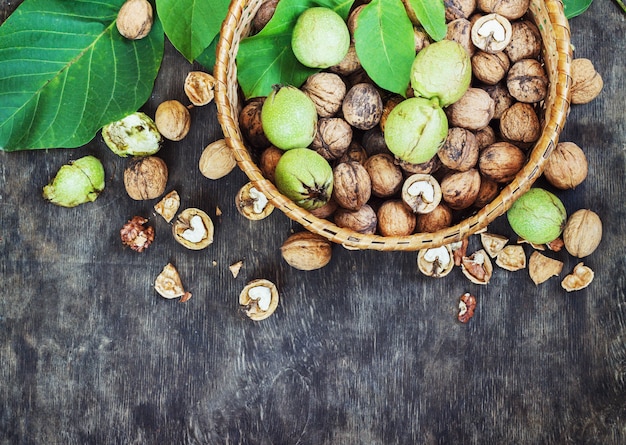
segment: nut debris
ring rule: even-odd
[[[180,197],[177,191],[174,190],[170,192],[154,205],[154,209],[156,213],[162,216],[168,223],[171,222],[179,208],[180,204]]]
[[[157,277],[154,285],[155,289],[163,298],[170,299],[181,297],[180,302],[188,301],[192,295],[190,292],[185,291],[178,272],[174,266],[170,263],[168,263]]]
[[[529,273],[531,278],[536,285],[543,283],[553,276],[557,276],[561,273],[563,266],[563,262],[545,256],[537,251],[534,251],[529,258]]]
[[[594,273],[592,269],[580,262],[574,268],[572,273],[568,275],[563,279],[561,284],[564,289],[568,292],[576,291],[585,288],[593,281],[594,277]]]

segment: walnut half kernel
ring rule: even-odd
[[[200,250],[208,246],[213,242],[214,226],[210,217],[202,210],[195,208],[188,208],[181,212],[173,224],[172,229],[175,240],[187,248],[193,250]]]
[[[256,279],[248,283],[241,292],[239,298],[239,303],[248,317],[253,320],[258,321],[268,318],[277,308],[279,300],[279,296],[277,288],[271,281],[264,279]]]
[[[425,275],[438,278],[448,275],[453,268],[454,264],[451,246],[445,245],[440,247],[421,249],[418,253],[417,262],[419,270]]]

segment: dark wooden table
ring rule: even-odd
[[[585,290],[569,294],[560,287],[560,279],[578,262],[563,252],[553,255],[565,262],[562,276],[535,287],[526,271],[510,272],[497,268],[488,286],[472,285],[456,268],[446,279],[427,279],[416,270],[416,253],[360,252],[335,246],[331,263],[319,271],[303,272],[289,267],[280,256],[279,245],[298,226],[277,211],[264,221],[252,222],[240,216],[234,205],[234,194],[248,180],[239,169],[215,182],[200,175],[196,164],[205,145],[221,137],[214,104],[192,110],[193,130],[183,142],[166,144],[160,153],[171,169],[168,190],[178,189],[184,207],[200,207],[215,219],[215,244],[196,253],[174,243],[168,224],[153,213],[153,201],[133,202],[124,191],[121,175],[127,161],[109,152],[100,135],[82,148],[0,154],[0,444],[368,444],[626,444],[626,210],[624,105],[626,101],[623,54],[626,17],[611,0],[597,0],[585,14],[570,21],[576,57],[590,57],[606,82],[601,96],[590,104],[572,107],[561,141],[575,141],[587,152],[590,176],[574,191],[558,192],[570,213],[582,207],[597,211],[604,223],[604,238],[598,251],[584,260],[596,273],[595,281]],[[40,191],[62,164],[87,154],[99,156],[107,170],[106,189],[96,202],[68,210],[45,202]],[[247,281],[263,277],[276,282],[282,299],[276,313],[262,323],[248,320],[238,307],[238,294]],[[168,45],[154,93],[144,108],[150,115],[164,99],[184,99],[181,80],[192,67]],[[156,229],[156,241],[141,255],[121,246],[118,229],[133,215],[149,216]],[[153,288],[154,279],[168,261],[174,263],[193,298],[185,303],[162,299]],[[466,325],[456,322],[458,297],[468,290],[479,298],[475,317]],[[2,0],[0,18],[5,18],[19,2]],[[245,264],[235,279],[227,267],[240,259]],[[511,234],[502,217],[489,230]]]

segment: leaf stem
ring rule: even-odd
[[[624,12],[626,13],[626,7],[625,3],[621,0],[615,0]]]

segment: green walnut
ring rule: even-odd
[[[341,62],[347,54],[350,44],[350,34],[347,26],[341,16],[331,9],[324,7],[312,7],[300,14],[294,26],[292,35],[291,46],[297,60],[305,66],[313,68],[327,68]]]
[[[307,210],[312,210],[320,207],[327,203],[332,194],[333,186],[333,172],[329,163],[319,154],[312,149],[304,148],[294,148],[284,153],[280,158],[275,169],[275,185],[280,192],[299,206]]]
[[[276,85],[264,101],[261,112],[261,121],[263,130],[268,140],[275,146],[283,150],[310,146],[316,134],[318,117],[316,108],[312,100],[301,90],[293,86]]]
[[[551,242],[560,236],[565,226],[567,217],[566,210],[562,202],[557,196],[550,192],[541,188],[536,187],[529,190],[517,199],[507,212],[507,218],[511,227],[517,235],[529,242],[536,244],[543,244]]]
[[[409,163],[418,164],[426,162],[433,158],[446,139],[448,131],[448,122],[445,113],[435,100],[430,100],[419,97],[414,97],[402,101],[392,109],[388,116],[385,124],[384,139],[390,151],[400,159]]]
[[[147,115],[141,112],[135,112],[118,121],[113,122],[106,125],[102,128],[102,136],[107,146],[116,154],[122,157],[133,156],[147,156],[155,154],[160,149],[163,139],[154,121]]]
[[[453,40],[442,40],[431,44],[419,51],[414,60],[411,69],[410,82],[416,96],[420,96],[429,99],[437,99],[440,106],[444,108],[460,99],[469,87],[472,75],[471,58],[463,46]]]
[[[43,197],[47,200],[56,205],[67,207],[74,207],[87,202],[93,202],[105,188],[105,175],[103,166],[99,159],[93,156],[89,155],[62,166],[57,173],[54,179],[47,185],[43,187]]]

